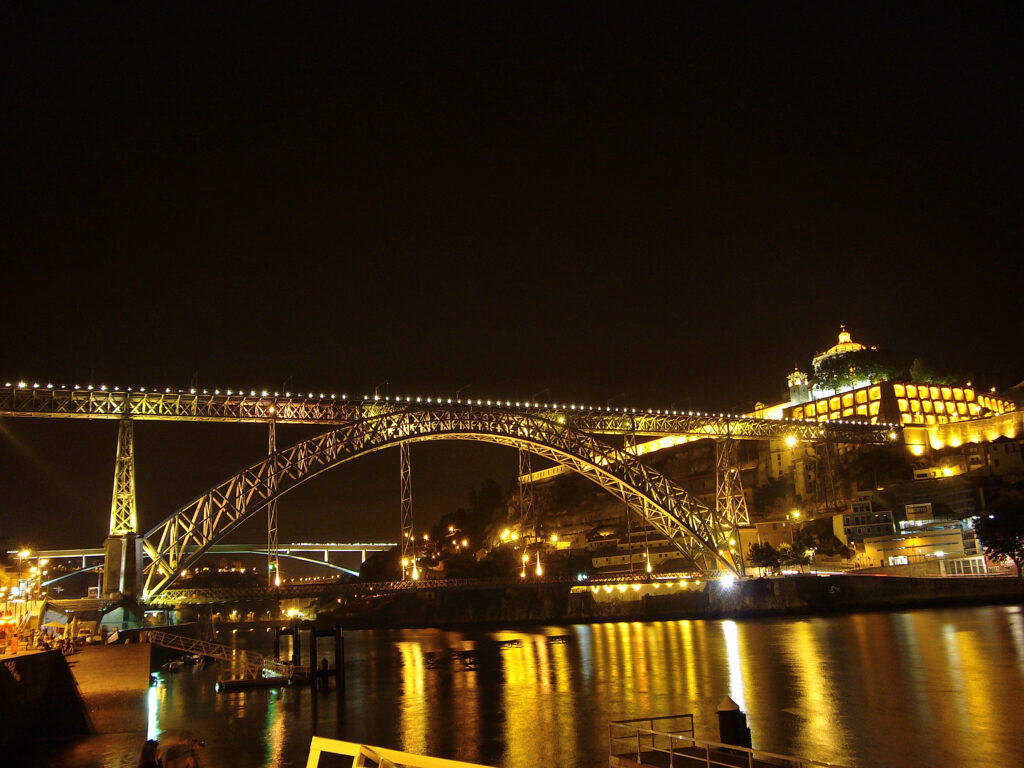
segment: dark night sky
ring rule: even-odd
[[[321,14],[254,15],[246,4],[194,12],[157,7],[101,16],[79,5],[37,4],[2,13],[3,302],[0,378],[125,386],[260,388],[358,393],[463,394],[668,407],[739,409],[778,396],[786,372],[833,342],[841,321],[860,339],[964,371],[979,383],[1009,386],[1024,378],[1020,347],[1022,201],[1021,11],[1014,3],[918,15],[910,11],[768,7],[684,13],[673,6],[533,13],[481,5],[398,4]],[[108,515],[116,426],[4,419],[0,424],[0,532],[44,547],[99,542]],[[143,424],[137,428],[141,517],[145,528],[266,449],[259,427]],[[282,504],[283,538],[394,538],[398,523],[397,455],[387,453],[336,471]],[[506,451],[462,444],[413,448],[416,507],[426,520],[463,502],[469,487],[489,475],[508,484],[516,459]],[[260,541],[258,525],[240,537]]]

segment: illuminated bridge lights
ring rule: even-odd
[[[579,413],[638,414],[652,416],[682,416],[702,418],[737,419],[749,419],[749,416],[732,413],[715,413],[669,409],[601,406],[576,403],[544,403],[481,398],[464,400],[459,398],[412,395],[386,396],[363,394],[362,402],[450,404],[484,407],[525,409],[529,410],[572,411]],[[83,387],[77,384],[72,386],[34,383],[30,386],[24,379],[14,384],[7,382],[5,386],[9,388],[75,392],[84,391],[108,392],[112,394],[155,393],[161,392],[160,388],[130,387],[123,389],[102,384],[97,387],[91,384]],[[163,387],[163,394],[220,396],[239,397],[280,398],[281,394],[277,391],[248,389],[201,389],[191,388],[187,390]],[[296,399],[304,401],[349,400],[348,395],[322,392],[293,393],[286,390],[284,397],[289,400]],[[868,425],[866,421],[831,418],[826,423],[835,424]],[[899,425],[887,423],[880,426],[895,427]],[[781,420],[790,421],[790,417],[786,416]],[[798,422],[804,419],[791,419]]]
[[[0,389],[0,415],[146,419],[267,422],[335,425],[379,415],[381,411],[371,409],[415,406],[430,408],[449,406],[498,409],[512,414],[523,413],[556,421],[590,433],[656,435],[686,434],[743,439],[784,439],[786,424],[798,424],[798,440],[812,440],[828,437],[838,442],[880,444],[893,440],[884,434],[899,428],[894,424],[870,424],[860,420],[837,419],[814,422],[784,418],[769,419],[720,413],[556,403],[402,395],[364,395],[362,400],[350,400],[346,394],[311,393],[294,395],[286,390],[284,398],[268,389],[161,390],[144,388],[123,390],[104,386],[51,387],[30,386],[22,379],[18,385]]]

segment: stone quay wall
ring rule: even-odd
[[[571,593],[571,587],[564,584],[526,584],[509,587],[482,586],[478,589],[442,590],[422,586],[413,593],[401,593],[375,598],[373,602],[340,607],[320,617],[321,622],[341,624],[346,629],[368,628],[501,626],[543,623],[582,623],[617,620],[708,619],[713,618],[819,614],[999,603],[1024,603],[1024,581],[1010,577],[977,577],[925,578],[847,575],[837,576],[798,575],[785,577],[744,579],[732,583],[706,582],[700,588],[665,594],[646,594],[635,600],[598,602],[590,592]]]

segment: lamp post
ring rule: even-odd
[[[19,562],[18,575],[18,597],[22,606],[25,602],[25,592],[22,578],[25,562],[31,555],[31,551],[27,549],[23,549],[18,552],[17,557]],[[20,624],[22,611],[16,602],[16,625]]]

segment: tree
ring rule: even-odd
[[[780,565],[785,566],[798,566],[801,570],[811,562],[811,554],[809,549],[801,545],[796,545],[782,544],[778,550],[778,557]]]
[[[360,581],[392,581],[401,579],[402,573],[399,548],[397,546],[387,550],[370,554],[360,567]]]
[[[1007,558],[1013,561],[1017,569],[1017,579],[1022,578],[1022,567],[1024,567],[1024,495],[1014,490],[1004,493],[992,507],[990,513],[979,518],[975,525],[975,532],[984,549],[987,556],[997,559]]]
[[[767,542],[753,542],[750,546],[748,555],[751,565],[764,569],[769,569],[773,573],[777,570],[780,564],[779,552]]]
[[[831,357],[820,362],[813,377],[819,388],[834,389],[854,386],[860,382],[868,380],[873,381],[891,380],[906,370],[906,365],[899,358],[886,350],[865,349]]]
[[[939,371],[922,358],[915,358],[910,368],[909,374],[911,381],[940,385],[952,385],[963,379],[955,375]]]

